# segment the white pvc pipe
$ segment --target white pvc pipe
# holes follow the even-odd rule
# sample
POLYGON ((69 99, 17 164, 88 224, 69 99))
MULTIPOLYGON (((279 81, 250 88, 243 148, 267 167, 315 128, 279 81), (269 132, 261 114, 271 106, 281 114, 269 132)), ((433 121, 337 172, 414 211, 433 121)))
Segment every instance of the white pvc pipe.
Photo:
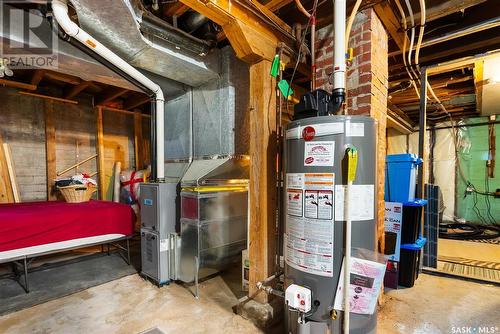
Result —
POLYGON ((344 292, 343 296, 344 300, 344 333, 349 334, 350 323, 350 300, 349 296, 350 280, 351 256, 351 241, 352 223, 350 211, 350 196, 352 181, 348 181, 346 189, 345 198, 345 218, 346 222, 345 229, 346 227, 345 236, 345 246, 344 269, 344 292))
POLYGON ((334 54, 333 85, 333 89, 345 89, 345 74, 346 70, 345 51, 346 53, 345 44, 346 18, 346 0, 334 0, 334 54))
POLYGON ((68 15, 67 0, 52 0, 52 6, 54 17, 61 28, 70 36, 74 38, 90 49, 133 78, 150 90, 155 94, 156 114, 156 122, 157 174, 157 179, 161 181, 165 178, 164 165, 164 97, 161 87, 140 72, 90 35, 73 22, 68 15))

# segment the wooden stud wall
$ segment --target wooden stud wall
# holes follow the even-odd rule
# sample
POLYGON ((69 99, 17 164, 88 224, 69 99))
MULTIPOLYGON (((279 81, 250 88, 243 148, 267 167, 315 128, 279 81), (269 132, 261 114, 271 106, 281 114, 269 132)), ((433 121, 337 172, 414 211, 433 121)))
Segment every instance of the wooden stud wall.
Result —
POLYGON ((54 117, 54 104, 53 100, 45 100, 45 136, 46 144, 45 142, 46 152, 46 166, 47 188, 47 200, 51 201, 57 199, 56 193, 53 188, 56 177, 56 133, 54 117))

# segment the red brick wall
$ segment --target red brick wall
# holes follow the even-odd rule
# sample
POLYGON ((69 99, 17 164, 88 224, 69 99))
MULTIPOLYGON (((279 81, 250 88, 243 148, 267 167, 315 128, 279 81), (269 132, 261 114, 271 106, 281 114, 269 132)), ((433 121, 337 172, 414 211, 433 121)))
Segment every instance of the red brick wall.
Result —
MULTIPOLYGON (((378 155, 377 169, 378 183, 377 187, 378 203, 378 232, 380 249, 383 250, 384 211, 385 213, 384 196, 385 162, 386 148, 386 118, 388 86, 388 39, 387 34, 380 20, 372 9, 366 9, 356 15, 352 28, 349 40, 349 47, 353 48, 353 56, 352 63, 347 66, 347 114, 370 115, 378 121, 378 134, 377 139, 378 155)), ((316 56, 317 64, 317 87, 331 92, 333 86, 328 82, 333 69, 333 26, 328 26, 318 31, 316 46, 317 50, 316 56)))

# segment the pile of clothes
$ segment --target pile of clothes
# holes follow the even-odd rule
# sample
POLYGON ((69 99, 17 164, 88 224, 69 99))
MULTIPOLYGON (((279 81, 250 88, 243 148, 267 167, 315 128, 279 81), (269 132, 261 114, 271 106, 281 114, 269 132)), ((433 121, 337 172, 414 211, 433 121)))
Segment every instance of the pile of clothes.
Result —
POLYGON ((80 173, 82 174, 77 174, 70 177, 59 178, 55 180, 55 183, 56 187, 65 187, 74 185, 97 186, 97 182, 93 179, 89 175, 85 173, 80 173))

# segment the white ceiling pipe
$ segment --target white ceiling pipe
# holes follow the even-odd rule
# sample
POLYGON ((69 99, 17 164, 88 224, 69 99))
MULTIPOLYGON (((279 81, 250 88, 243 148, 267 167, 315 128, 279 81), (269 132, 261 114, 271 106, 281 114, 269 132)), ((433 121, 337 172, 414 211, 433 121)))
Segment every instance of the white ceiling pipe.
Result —
POLYGON ((334 90, 339 89, 345 89, 345 74, 346 70, 345 51, 346 53, 345 44, 346 20, 346 0, 334 0, 334 53, 333 86, 334 90))
POLYGON ((161 87, 140 72, 90 35, 73 22, 68 15, 67 0, 52 0, 52 6, 54 17, 61 28, 70 36, 74 38, 90 49, 133 78, 154 93, 155 97, 156 113, 156 146, 157 152, 156 156, 157 176, 158 180, 163 181, 165 176, 164 166, 164 96, 161 87))

